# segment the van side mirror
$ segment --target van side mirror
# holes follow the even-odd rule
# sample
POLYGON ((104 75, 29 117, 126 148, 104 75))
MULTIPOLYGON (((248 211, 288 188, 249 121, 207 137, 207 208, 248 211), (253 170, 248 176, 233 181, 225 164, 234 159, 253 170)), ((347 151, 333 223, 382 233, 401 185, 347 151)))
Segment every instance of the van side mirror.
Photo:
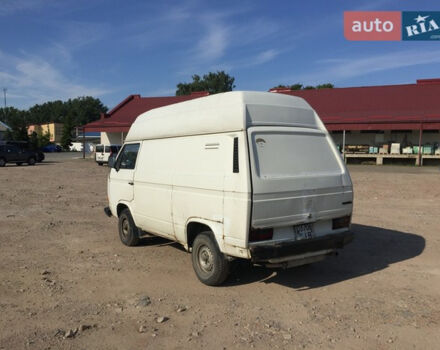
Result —
POLYGON ((115 155, 114 157, 113 155, 109 157, 108 162, 108 166, 111 168, 116 168, 115 165, 116 164, 115 159, 115 155))

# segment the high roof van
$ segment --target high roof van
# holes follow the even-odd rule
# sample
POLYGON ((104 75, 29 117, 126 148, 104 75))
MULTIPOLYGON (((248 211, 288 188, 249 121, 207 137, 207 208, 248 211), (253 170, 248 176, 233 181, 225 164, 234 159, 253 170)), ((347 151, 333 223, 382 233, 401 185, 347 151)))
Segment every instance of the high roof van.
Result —
POLYGON ((192 254, 192 264, 198 279, 208 285, 220 285, 227 278, 231 262, 236 259, 247 259, 256 264, 271 267, 289 267, 312 263, 323 259, 351 241, 353 236, 350 230, 353 201, 352 183, 348 172, 329 134, 317 114, 305 100, 297 97, 265 92, 227 92, 155 109, 142 114, 135 120, 117 157, 112 164, 108 179, 109 207, 105 208, 107 215, 117 217, 121 242, 129 246, 136 245, 146 233, 164 237, 178 242, 192 254))

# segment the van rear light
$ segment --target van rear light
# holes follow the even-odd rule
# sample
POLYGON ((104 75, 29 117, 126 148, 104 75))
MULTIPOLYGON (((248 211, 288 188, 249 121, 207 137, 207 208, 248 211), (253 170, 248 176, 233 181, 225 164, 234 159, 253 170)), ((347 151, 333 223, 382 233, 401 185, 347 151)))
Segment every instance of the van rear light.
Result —
POLYGON ((249 233, 249 241, 252 242, 268 240, 271 240, 273 236, 273 228, 266 228, 264 229, 251 229, 249 233))
POLYGON ((350 226, 351 218, 351 216, 346 216, 338 218, 332 220, 332 229, 334 230, 344 228, 346 228, 350 226))

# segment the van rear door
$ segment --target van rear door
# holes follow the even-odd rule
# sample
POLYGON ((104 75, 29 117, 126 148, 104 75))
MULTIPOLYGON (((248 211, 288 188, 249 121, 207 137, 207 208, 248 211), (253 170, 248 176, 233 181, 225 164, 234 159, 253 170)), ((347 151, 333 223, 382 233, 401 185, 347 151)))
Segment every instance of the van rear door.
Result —
POLYGON ((256 126, 248 129, 248 136, 252 173, 253 197, 251 225, 253 228, 288 227, 310 222, 322 231, 324 226, 319 226, 319 222, 352 214, 352 185, 349 175, 341 158, 328 133, 322 130, 302 127, 272 127, 256 126))

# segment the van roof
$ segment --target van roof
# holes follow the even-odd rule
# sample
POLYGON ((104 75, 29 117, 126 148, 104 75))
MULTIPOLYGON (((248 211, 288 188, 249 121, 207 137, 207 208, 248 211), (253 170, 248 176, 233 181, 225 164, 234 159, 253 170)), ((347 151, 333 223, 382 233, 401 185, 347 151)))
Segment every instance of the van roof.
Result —
POLYGON ((134 141, 151 139, 206 134, 237 131, 244 130, 251 126, 265 125, 282 126, 294 126, 325 130, 323 123, 307 102, 302 98, 275 93, 264 92, 235 91, 231 92, 221 93, 154 109, 139 115, 129 130, 126 141, 134 141))

